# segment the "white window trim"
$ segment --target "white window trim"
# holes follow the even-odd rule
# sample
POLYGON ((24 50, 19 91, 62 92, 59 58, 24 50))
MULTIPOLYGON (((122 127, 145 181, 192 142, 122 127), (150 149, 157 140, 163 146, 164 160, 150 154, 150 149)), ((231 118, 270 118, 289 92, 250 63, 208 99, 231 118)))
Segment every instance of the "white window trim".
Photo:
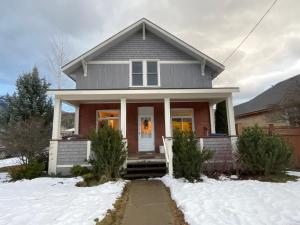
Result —
POLYGON ((99 117, 99 112, 119 112, 119 116, 117 117, 108 117, 104 119, 101 120, 117 119, 116 118, 119 120, 119 130, 121 129, 120 124, 121 126, 120 121, 120 110, 118 109, 106 109, 108 110, 102 109, 104 110, 96 110, 96 131, 98 131, 98 122, 100 118, 99 117))
POLYGON ((173 130, 172 119, 175 118, 175 119, 178 118, 192 118, 192 131, 195 132, 195 126, 194 113, 194 109, 192 108, 171 108, 170 112, 171 116, 171 131, 173 136, 173 130), (172 111, 179 111, 182 110, 188 110, 192 111, 192 116, 172 116, 172 111))
POLYGON ((129 87, 159 87, 161 86, 160 79, 160 60, 158 59, 133 59, 129 60, 129 87), (132 82, 132 62, 142 62, 143 68, 143 85, 133 85, 132 82), (158 81, 157 85, 148 85, 147 82, 147 62, 157 62, 157 77, 158 81))

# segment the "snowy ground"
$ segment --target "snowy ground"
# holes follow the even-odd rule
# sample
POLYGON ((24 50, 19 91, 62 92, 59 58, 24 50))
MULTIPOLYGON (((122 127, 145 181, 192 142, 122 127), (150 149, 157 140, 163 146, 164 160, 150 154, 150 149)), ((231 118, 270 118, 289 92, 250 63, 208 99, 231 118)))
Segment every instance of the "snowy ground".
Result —
POLYGON ((15 158, 1 159, 0 162, 0 168, 12 166, 19 165, 21 164, 20 159, 17 157, 13 157, 15 158))
MULTIPOLYGON (((177 205, 184 213, 186 221, 191 225, 223 225, 227 224, 234 225, 285 225, 300 225, 300 178, 297 182, 277 183, 263 182, 247 180, 240 181, 226 180, 219 181, 205 177, 204 182, 196 183, 187 183, 180 179, 173 179, 166 175, 162 180, 171 190, 172 198, 176 201, 177 205)), ((290 174, 295 175, 300 177, 300 172, 291 172, 290 174)))
POLYGON ((0 173, 0 225, 19 225, 19 224, 34 225, 95 225, 94 219, 99 217, 100 221, 104 216, 107 210, 112 208, 116 198, 120 196, 126 182, 110 182, 94 187, 82 188, 73 186, 81 179, 77 178, 39 178, 31 180, 25 180, 12 183, 2 183, 6 173, 0 173))

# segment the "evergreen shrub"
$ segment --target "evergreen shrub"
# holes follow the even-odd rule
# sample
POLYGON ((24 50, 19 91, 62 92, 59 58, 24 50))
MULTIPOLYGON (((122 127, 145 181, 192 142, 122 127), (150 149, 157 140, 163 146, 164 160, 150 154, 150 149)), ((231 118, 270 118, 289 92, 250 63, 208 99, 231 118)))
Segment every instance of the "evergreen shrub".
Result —
POLYGON ((213 152, 208 149, 204 149, 201 151, 198 145, 198 140, 193 132, 184 132, 177 130, 174 131, 173 151, 173 155, 174 177, 177 178, 184 178, 190 182, 200 181, 200 174, 202 171, 203 163, 213 157, 213 152))
POLYGON ((292 153, 291 147, 278 135, 269 135, 264 132, 261 128, 257 126, 246 128, 241 135, 238 140, 238 148, 239 160, 241 164, 243 172, 255 175, 261 175, 268 176, 272 174, 277 174, 283 172, 287 169, 290 164, 292 153))

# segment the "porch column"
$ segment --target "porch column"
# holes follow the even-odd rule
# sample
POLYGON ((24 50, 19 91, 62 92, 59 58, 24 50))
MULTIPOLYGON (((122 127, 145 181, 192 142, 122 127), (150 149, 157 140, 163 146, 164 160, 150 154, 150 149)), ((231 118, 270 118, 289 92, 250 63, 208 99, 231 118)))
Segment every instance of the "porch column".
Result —
POLYGON ((213 110, 214 104, 212 103, 209 104, 210 117, 211 133, 215 133, 216 132, 215 129, 215 115, 214 108, 213 110))
POLYGON ((79 133, 79 106, 75 106, 75 117, 74 124, 75 132, 74 133, 78 135, 79 133))
POLYGON ((164 101, 164 110, 165 118, 164 116, 165 122, 165 136, 166 136, 165 140, 166 148, 166 153, 164 154, 168 154, 168 171, 170 176, 173 177, 173 152, 172 147, 173 141, 171 135, 171 123, 170 104, 170 98, 165 98, 164 101))
POLYGON ((52 135, 52 139, 60 139, 61 135, 60 133, 61 123, 61 112, 62 102, 60 98, 55 97, 54 106, 53 123, 52 135))
POLYGON ((165 118, 164 116, 165 122, 165 136, 167 137, 171 137, 171 125, 170 118, 171 120, 170 109, 170 98, 165 98, 164 101, 164 110, 165 118))
POLYGON ((121 98, 120 109, 121 107, 121 131, 124 139, 125 138, 126 138, 126 114, 127 116, 126 112, 127 108, 126 110, 126 98, 121 98))
POLYGON ((232 94, 226 98, 226 106, 227 118, 228 128, 228 132, 229 136, 236 136, 235 121, 234 114, 234 110, 232 100, 232 94))
POLYGON ((60 98, 55 97, 54 104, 53 122, 52 135, 52 139, 54 139, 50 141, 49 152, 49 158, 48 173, 49 175, 56 174, 57 158, 58 144, 58 140, 56 139, 60 139, 61 135, 60 137, 61 116, 61 109, 62 103, 60 98))

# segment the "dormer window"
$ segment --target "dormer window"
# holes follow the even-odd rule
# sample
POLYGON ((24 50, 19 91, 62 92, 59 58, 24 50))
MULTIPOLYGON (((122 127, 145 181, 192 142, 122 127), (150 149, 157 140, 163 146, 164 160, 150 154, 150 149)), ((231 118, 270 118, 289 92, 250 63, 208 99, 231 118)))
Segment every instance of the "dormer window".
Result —
POLYGON ((130 86, 133 87, 156 87, 160 86, 159 65, 159 64, 158 60, 132 60, 130 64, 130 86))

